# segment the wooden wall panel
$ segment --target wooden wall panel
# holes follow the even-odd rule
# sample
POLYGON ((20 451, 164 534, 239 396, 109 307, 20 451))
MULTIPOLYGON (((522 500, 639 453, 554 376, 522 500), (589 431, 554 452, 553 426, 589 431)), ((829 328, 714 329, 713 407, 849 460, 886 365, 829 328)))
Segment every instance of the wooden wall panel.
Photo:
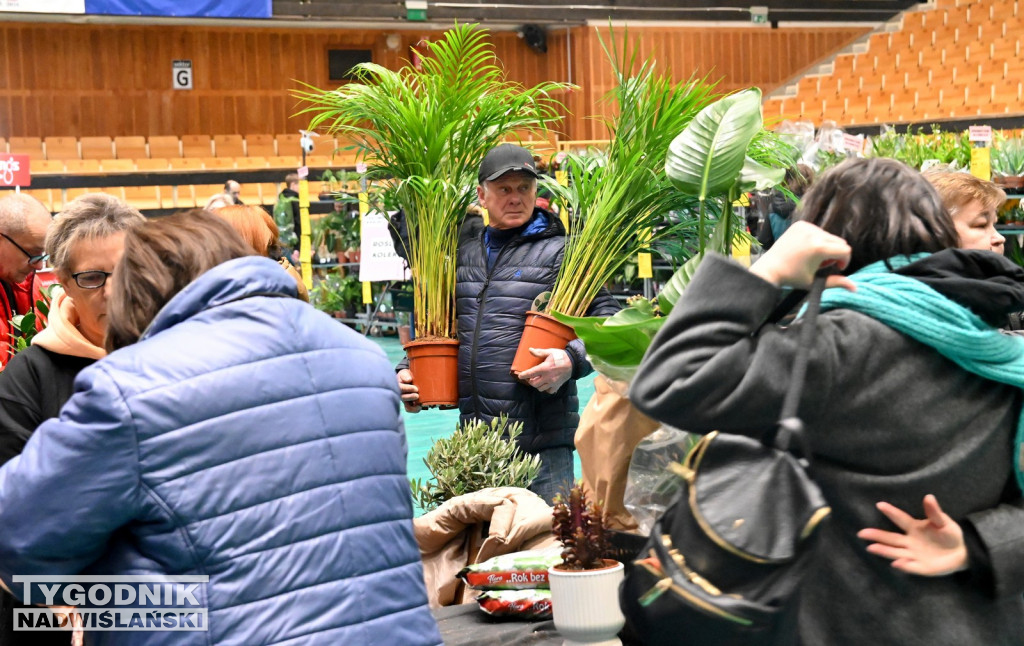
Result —
MULTIPOLYGON (((0 23, 0 136, 94 136, 289 132, 302 127, 307 120, 294 117, 298 103, 288 94, 300 80, 318 87, 328 87, 326 53, 329 48, 372 49, 376 61, 394 70, 409 56, 409 48, 425 38, 438 38, 438 32, 396 31, 402 43, 393 51, 386 46, 387 31, 358 30, 217 28, 199 26, 69 25, 46 23, 0 23), (194 72, 193 91, 171 90, 171 60, 192 59, 194 72)), ((756 84, 769 91, 794 74, 865 32, 857 28, 796 28, 780 30, 732 28, 634 28, 628 34, 640 40, 640 54, 657 56, 659 67, 672 70, 680 80, 693 74, 723 76, 723 91, 756 84)), ((563 97, 570 113, 559 129, 563 138, 584 139, 605 137, 603 125, 588 116, 609 113, 610 107, 600 101, 610 88, 613 77, 593 28, 551 29, 546 54, 532 52, 514 32, 497 32, 492 35, 497 55, 510 79, 530 86, 544 80, 572 81, 581 88, 563 97)))

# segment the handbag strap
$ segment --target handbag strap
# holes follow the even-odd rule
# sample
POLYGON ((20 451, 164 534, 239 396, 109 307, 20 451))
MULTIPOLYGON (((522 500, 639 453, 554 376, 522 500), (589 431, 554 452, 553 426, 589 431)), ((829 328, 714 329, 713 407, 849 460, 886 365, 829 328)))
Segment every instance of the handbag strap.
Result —
POLYGON ((795 439, 804 460, 810 460, 809 446, 803 433, 803 424, 797 415, 805 381, 810 352, 820 311, 821 299, 827 276, 835 272, 833 268, 818 272, 808 295, 806 309, 803 315, 799 346, 795 357, 789 386, 787 390, 778 424, 763 436, 762 441, 765 445, 789 451, 795 439))

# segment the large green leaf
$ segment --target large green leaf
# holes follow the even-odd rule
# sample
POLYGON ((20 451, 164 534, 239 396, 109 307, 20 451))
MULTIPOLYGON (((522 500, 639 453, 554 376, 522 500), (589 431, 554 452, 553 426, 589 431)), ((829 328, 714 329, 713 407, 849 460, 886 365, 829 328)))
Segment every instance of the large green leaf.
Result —
POLYGON ((782 183, 785 178, 785 168, 773 168, 763 164, 747 156, 740 173, 738 188, 741 193, 756 191, 766 191, 782 183))
POLYGON ((572 317, 553 312, 552 315, 561 322, 574 328, 577 335, 584 343, 588 355, 596 367, 600 364, 617 366, 621 368, 635 368, 640 362, 650 344, 651 340, 664 322, 664 318, 656 315, 649 300, 639 299, 611 317, 572 317))
POLYGON ((761 128, 761 92, 756 88, 752 88, 724 98, 704 108, 670 144, 665 165, 666 174, 680 191, 703 200, 726 193, 735 185, 746 158, 748 146, 761 128))

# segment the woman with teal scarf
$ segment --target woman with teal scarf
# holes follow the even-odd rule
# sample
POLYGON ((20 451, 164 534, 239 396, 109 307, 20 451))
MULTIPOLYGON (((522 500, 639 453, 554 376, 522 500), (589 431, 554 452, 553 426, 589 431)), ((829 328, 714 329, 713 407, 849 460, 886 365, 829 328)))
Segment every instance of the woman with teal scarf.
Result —
POLYGON ((799 620, 800 643, 809 646, 876 644, 946 646, 1024 644, 1024 505, 1020 464, 1021 390, 1024 386, 1024 338, 1003 335, 997 330, 1007 314, 1024 306, 1024 271, 993 252, 957 249, 957 232, 934 189, 914 170, 890 159, 851 160, 828 172, 806 195, 793 225, 749 271, 721 257, 707 257, 648 352, 632 385, 631 398, 639 410, 665 423, 696 432, 761 433, 777 421, 799 342, 800 320, 786 328, 768 322, 785 288, 806 289, 821 266, 834 265, 841 270, 824 296, 800 410, 814 457, 812 472, 832 506, 832 519, 820 533, 815 566, 802 593, 799 620))

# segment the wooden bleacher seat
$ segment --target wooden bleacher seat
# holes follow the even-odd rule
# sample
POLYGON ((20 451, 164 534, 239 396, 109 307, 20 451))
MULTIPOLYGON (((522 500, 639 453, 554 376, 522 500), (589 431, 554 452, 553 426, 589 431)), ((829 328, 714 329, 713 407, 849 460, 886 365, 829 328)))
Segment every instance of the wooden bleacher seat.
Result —
POLYGON ((22 192, 39 200, 51 213, 55 211, 52 200, 52 193, 50 189, 24 189, 22 192))
POLYGON ((278 183, 260 183, 259 186, 260 204, 265 205, 272 205, 276 203, 280 189, 278 183))
POLYGON ((301 163, 301 157, 295 156, 276 156, 268 158, 268 164, 270 168, 277 168, 293 170, 297 169, 301 163))
POLYGON ((190 135, 181 135, 182 157, 196 157, 203 158, 213 156, 212 147, 212 141, 210 135, 203 135, 194 134, 190 135))
POLYGON ((152 209, 161 208, 161 203, 159 187, 153 186, 132 186, 123 188, 125 202, 137 209, 152 209))
POLYGON ((214 149, 214 155, 217 157, 245 157, 245 147, 243 139, 241 135, 214 135, 213 139, 214 149))
POLYGON ((177 136, 149 136, 149 157, 154 158, 182 158, 181 143, 177 136))
POLYGON ((100 167, 103 172, 134 172, 136 169, 136 165, 134 161, 130 159, 100 159, 100 167))
MULTIPOLYGON (((277 146, 277 156, 301 155, 301 149, 299 143, 301 135, 297 133, 293 134, 283 133, 285 134, 276 134, 275 138, 277 146)), ((319 138, 313 138, 319 149, 320 146, 319 138)))
POLYGON ((172 158, 169 160, 171 170, 203 170, 203 163, 201 159, 193 157, 184 157, 182 158, 172 158))
POLYGON ((235 159, 232 157, 208 157, 200 159, 206 169, 235 169, 235 159))
POLYGON ((57 174, 65 173, 65 162, 60 160, 38 160, 32 159, 30 162, 30 170, 33 175, 39 173, 44 174, 48 173, 57 174))
POLYGON ((8 151, 8 146, 7 139, 4 137, 0 137, 0 153, 7 153, 8 151))
POLYGON ((73 174, 76 173, 81 173, 100 172, 101 169, 99 160, 93 159, 89 159, 85 160, 81 159, 68 159, 64 161, 66 172, 73 174))
POLYGON ((266 168, 269 166, 267 158, 258 156, 254 157, 240 157, 235 159, 236 168, 241 169, 257 169, 266 168))
POLYGON ((145 137, 139 136, 119 136, 114 138, 115 157, 121 159, 140 159, 149 157, 147 150, 145 137))
POLYGON ((142 158, 134 160, 138 171, 158 171, 170 169, 170 160, 166 158, 142 158))
POLYGON ((114 157, 113 148, 113 142, 111 138, 107 136, 97 136, 93 137, 81 137, 79 141, 81 149, 81 159, 108 159, 114 157))
POLYGON ((308 155, 306 158, 306 165, 311 168, 328 168, 334 166, 334 157, 331 155, 308 155))
POLYGON ((45 159, 41 137, 11 137, 8 142, 9 146, 9 152, 12 154, 27 154, 34 160, 41 160, 45 159))
POLYGON ((192 187, 195 200, 195 205, 200 208, 205 207, 208 201, 213 197, 219 193, 223 193, 224 189, 223 184, 205 184, 203 185, 193 185, 192 187))
POLYGON ((169 187, 165 197, 164 187, 160 187, 161 202, 164 208, 170 208, 187 209, 196 207, 196 198, 193 185, 178 185, 175 190, 169 187))
POLYGON ((44 138, 44 143, 46 158, 52 160, 75 160, 81 158, 79 151, 77 139, 74 137, 54 136, 44 138))
POLYGON ((246 148, 246 155, 250 157, 269 157, 276 156, 277 152, 274 135, 270 134, 251 134, 245 136, 246 148))

